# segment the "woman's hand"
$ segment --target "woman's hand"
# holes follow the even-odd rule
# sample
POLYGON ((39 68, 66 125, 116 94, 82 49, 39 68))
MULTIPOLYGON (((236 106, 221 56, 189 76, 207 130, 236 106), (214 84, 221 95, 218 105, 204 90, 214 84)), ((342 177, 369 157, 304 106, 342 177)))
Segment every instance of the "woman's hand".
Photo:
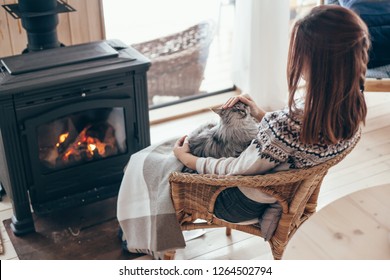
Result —
POLYGON ((251 114, 259 123, 264 116, 266 112, 267 111, 265 111, 259 107, 257 105, 250 96, 251 95, 246 94, 242 94, 237 96, 229 98, 226 103, 221 108, 225 109, 233 107, 236 103, 240 101, 245 104, 249 106, 251 114))
POLYGON ((187 136, 185 135, 176 141, 173 150, 174 155, 186 166, 191 169, 196 170, 196 161, 198 158, 190 153, 190 149, 187 136))
POLYGON ((175 156, 180 160, 180 158, 183 154, 188 153, 190 153, 190 149, 187 136, 186 135, 177 140, 174 146, 173 151, 175 156))

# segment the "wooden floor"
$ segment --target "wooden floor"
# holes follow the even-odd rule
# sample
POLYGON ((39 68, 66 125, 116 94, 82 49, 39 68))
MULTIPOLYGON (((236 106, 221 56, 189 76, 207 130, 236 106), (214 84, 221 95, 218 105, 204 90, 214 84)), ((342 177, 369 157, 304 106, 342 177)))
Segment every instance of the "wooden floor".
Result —
POLYGON ((382 185, 366 188, 347 195, 331 203, 324 207, 303 224, 289 242, 283 257, 284 260, 370 260, 390 260, 390 184, 382 184, 382 185), (317 241, 321 239, 321 244, 317 241))
MULTIPOLYGON (((390 93, 368 93, 366 95, 369 109, 367 122, 363 132, 362 139, 354 151, 342 162, 331 169, 324 181, 319 200, 319 209, 333 201, 349 193, 372 186, 390 183, 390 93)), ((176 259, 250 259, 272 259, 271 252, 267 243, 260 238, 251 236, 245 233, 233 231, 231 236, 226 237, 223 229, 213 229, 206 232, 203 236, 187 242, 187 247, 177 251, 176 259)), ((173 136, 180 136, 188 133, 200 124, 215 117, 213 113, 207 112, 189 117, 151 126, 152 143, 156 143, 173 136)), ((2 223, 0 222, 5 254, 0 255, 0 259, 18 259, 2 223)), ((0 220, 2 221, 11 217, 12 213, 11 205, 7 196, 0 204, 0 220)), ((145 255, 142 259, 149 259, 145 255)))

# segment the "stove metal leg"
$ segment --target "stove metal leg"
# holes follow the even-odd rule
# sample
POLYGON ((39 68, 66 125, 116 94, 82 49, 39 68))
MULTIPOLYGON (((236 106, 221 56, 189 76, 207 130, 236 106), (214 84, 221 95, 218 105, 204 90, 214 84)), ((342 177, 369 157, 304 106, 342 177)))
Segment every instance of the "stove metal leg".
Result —
POLYGON ((35 232, 35 228, 33 219, 28 198, 27 197, 27 192, 25 192, 25 198, 27 198, 27 200, 20 199, 20 192, 19 195, 19 200, 15 201, 14 199, 13 204, 13 210, 12 223, 9 225, 16 236, 20 236, 33 232, 35 232))

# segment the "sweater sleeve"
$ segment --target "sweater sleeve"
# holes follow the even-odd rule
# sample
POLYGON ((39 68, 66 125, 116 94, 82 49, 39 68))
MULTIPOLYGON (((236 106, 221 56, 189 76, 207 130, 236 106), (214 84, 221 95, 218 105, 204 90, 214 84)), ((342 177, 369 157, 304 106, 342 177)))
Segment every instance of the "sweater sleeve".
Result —
POLYGON ((208 174, 231 175, 249 175, 262 174, 272 169, 278 165, 278 161, 273 161, 271 158, 262 156, 262 151, 261 151, 264 146, 260 147, 254 139, 251 144, 240 156, 236 158, 232 157, 215 159, 210 157, 206 158, 198 158, 196 164, 196 169, 199 174, 208 174))

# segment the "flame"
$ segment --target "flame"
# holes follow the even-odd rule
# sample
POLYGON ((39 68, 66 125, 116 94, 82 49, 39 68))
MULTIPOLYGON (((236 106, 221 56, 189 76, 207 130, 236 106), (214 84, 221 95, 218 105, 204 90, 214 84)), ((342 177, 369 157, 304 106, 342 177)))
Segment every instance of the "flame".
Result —
POLYGON ((63 143, 67 138, 69 136, 69 132, 62 134, 59 136, 59 143, 63 143))
POLYGON ((64 155, 65 158, 69 158, 69 157, 72 153, 71 149, 70 151, 69 149, 64 155))
POLYGON ((95 144, 88 144, 88 149, 91 154, 93 154, 95 149, 97 148, 95 144))
MULTIPOLYGON (((86 135, 86 132, 89 127, 86 127, 81 131, 76 139, 67 149, 63 154, 62 159, 63 160, 67 161, 72 154, 77 158, 83 150, 87 152, 88 157, 90 158, 96 154, 105 157, 106 155, 105 149, 107 145, 106 143, 102 143, 99 139, 92 137, 86 135)), ((67 138, 70 133, 64 133, 59 136, 59 141, 56 145, 58 148, 67 138)))
POLYGON ((115 142, 112 143, 106 139, 102 140, 87 134, 87 132, 90 126, 86 126, 75 138, 71 132, 67 132, 59 135, 58 138, 58 143, 56 143, 56 152, 58 153, 58 157, 53 164, 57 164, 56 162, 59 160, 64 163, 81 161, 93 159, 97 157, 104 158, 111 155, 116 152, 115 142))
POLYGON ((68 136, 69 136, 69 132, 62 134, 59 136, 59 142, 57 143, 56 144, 57 149, 60 145, 60 144, 64 143, 68 136))

